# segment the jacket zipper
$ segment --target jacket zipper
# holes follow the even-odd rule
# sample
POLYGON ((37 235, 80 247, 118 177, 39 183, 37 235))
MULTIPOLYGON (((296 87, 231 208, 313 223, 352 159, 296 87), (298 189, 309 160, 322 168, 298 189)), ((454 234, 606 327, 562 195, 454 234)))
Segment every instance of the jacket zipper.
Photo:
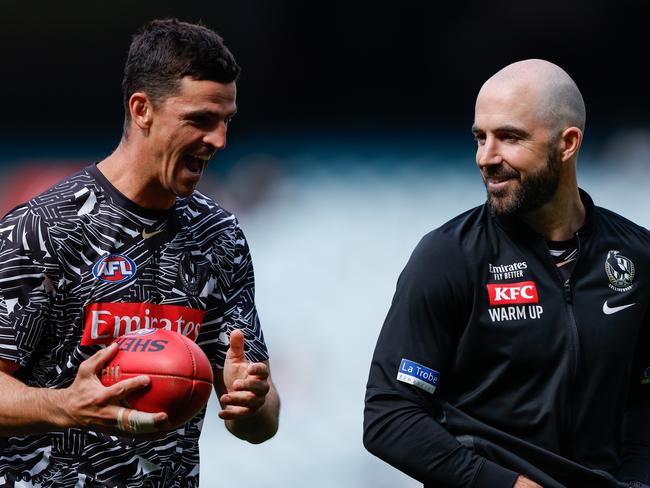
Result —
MULTIPOLYGON (((574 410, 574 386, 577 380, 578 356, 578 333, 573 304, 573 292, 571 284, 573 277, 573 273, 565 283, 552 257, 546 241, 544 241, 547 253, 551 261, 562 290, 569 326, 569 340, 571 352, 570 361, 570 382, 568 394, 569 396, 568 407, 568 425, 570 430, 573 424, 574 410)), ((577 255, 574 267, 574 273, 581 256, 580 234, 576 232, 577 255)))

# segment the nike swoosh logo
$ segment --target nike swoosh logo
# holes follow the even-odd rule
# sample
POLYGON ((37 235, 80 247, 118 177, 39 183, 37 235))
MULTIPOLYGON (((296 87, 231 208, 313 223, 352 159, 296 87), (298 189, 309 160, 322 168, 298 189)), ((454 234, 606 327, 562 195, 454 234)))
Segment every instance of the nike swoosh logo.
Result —
POLYGON ((142 231, 142 235, 143 239, 147 239, 152 237, 164 231, 164 229, 152 232, 151 233, 147 232, 143 229, 142 231))
POLYGON ((606 300, 603 305, 603 313, 607 315, 610 315, 635 305, 635 303, 619 306, 613 307, 609 307, 606 300))

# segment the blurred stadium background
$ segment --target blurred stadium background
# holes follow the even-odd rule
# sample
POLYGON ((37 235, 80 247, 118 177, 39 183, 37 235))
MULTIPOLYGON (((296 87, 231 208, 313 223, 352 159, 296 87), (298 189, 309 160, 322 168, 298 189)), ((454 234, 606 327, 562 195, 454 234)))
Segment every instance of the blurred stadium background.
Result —
POLYGON ((370 357, 399 273, 420 237, 456 214, 483 201, 485 193, 474 165, 471 127, 474 98, 483 80, 502 66, 525 57, 542 57, 562 65, 580 85, 588 108, 588 128, 579 166, 581 184, 598 202, 650 228, 650 131, 647 58, 647 2, 555 1, 536 3, 499 0, 492 2, 328 2, 323 4, 296 1, 186 2, 35 2, 1 1, 0 32, 2 115, 0 122, 0 209, 3 213, 74 170, 106 156, 117 143, 121 128, 121 68, 133 30, 153 17, 174 16, 191 21, 201 20, 221 33, 244 69, 239 86, 239 113, 229 133, 229 148, 215 157, 200 189, 237 213, 247 233, 256 267, 258 305, 272 357, 273 374, 283 400, 280 433, 267 444, 251 447, 229 436, 216 418, 216 398, 212 399, 202 438, 202 486, 349 488, 415 487, 419 485, 366 453, 361 443, 363 396, 370 357))

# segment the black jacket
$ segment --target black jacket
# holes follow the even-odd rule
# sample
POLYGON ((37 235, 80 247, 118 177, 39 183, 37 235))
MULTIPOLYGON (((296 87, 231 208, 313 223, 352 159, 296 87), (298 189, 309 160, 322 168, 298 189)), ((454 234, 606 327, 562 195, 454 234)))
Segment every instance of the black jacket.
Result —
POLYGON ((622 480, 650 481, 650 232, 612 212, 595 206, 587 194, 580 192, 588 213, 585 224, 578 232, 579 256, 569 286, 564 286, 544 238, 515 218, 492 217, 487 206, 472 209, 423 237, 398 280, 396 293, 376 346, 368 380, 364 421, 364 444, 368 450, 429 487, 510 487, 521 473, 547 487, 604 487, 627 486, 622 480), (397 379, 398 372, 404 380, 424 386, 429 391, 397 379), (405 369, 416 362, 418 371, 405 369))

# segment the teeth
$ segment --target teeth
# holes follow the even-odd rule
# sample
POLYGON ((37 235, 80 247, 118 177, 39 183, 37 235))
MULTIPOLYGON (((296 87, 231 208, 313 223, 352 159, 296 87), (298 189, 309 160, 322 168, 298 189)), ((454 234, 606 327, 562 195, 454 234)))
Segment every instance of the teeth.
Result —
POLYGON ((199 159, 202 161, 206 162, 210 160, 211 156, 212 155, 191 155, 192 158, 199 159))

